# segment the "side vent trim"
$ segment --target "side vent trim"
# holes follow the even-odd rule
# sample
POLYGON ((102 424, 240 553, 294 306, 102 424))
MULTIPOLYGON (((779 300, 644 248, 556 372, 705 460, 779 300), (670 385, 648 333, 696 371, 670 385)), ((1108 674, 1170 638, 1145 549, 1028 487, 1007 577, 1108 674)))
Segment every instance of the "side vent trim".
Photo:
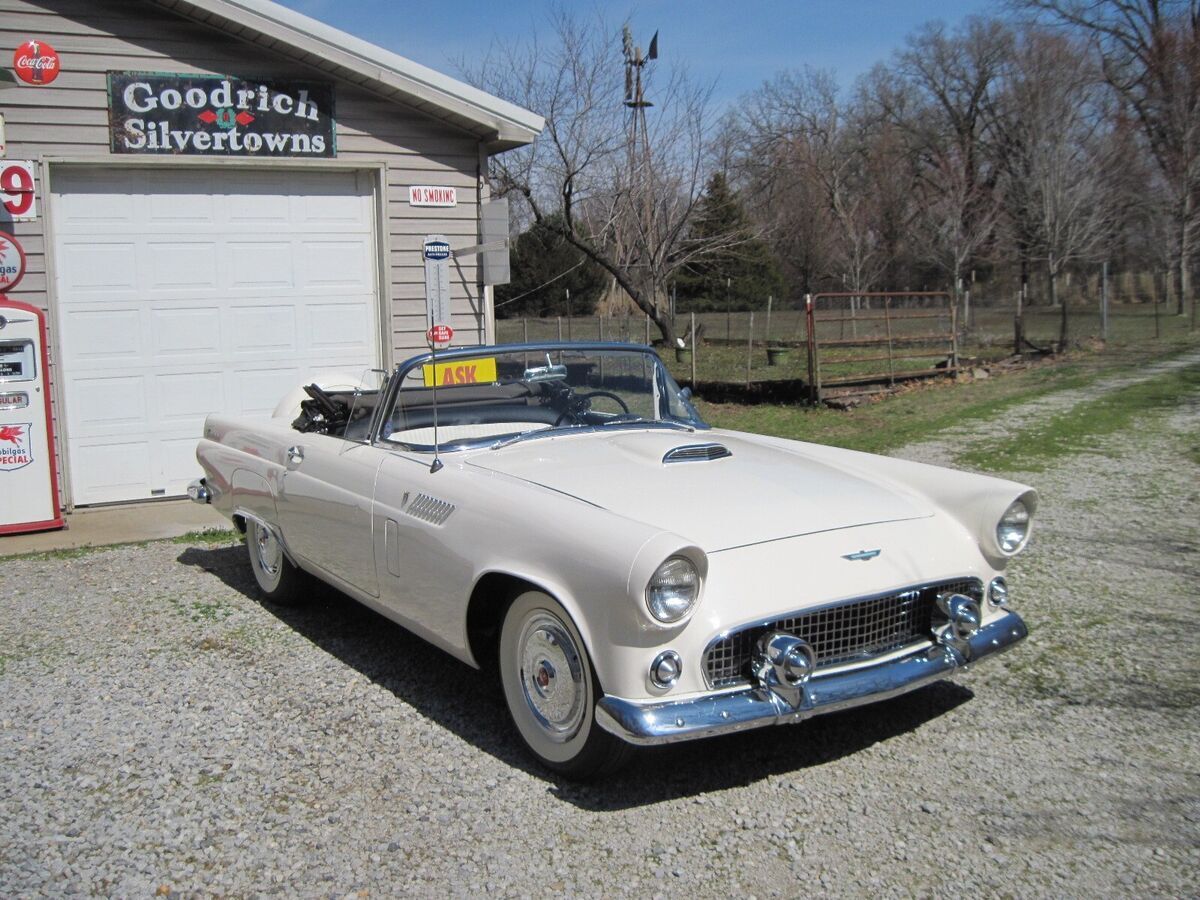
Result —
POLYGON ((667 452, 662 459, 663 465, 668 464, 686 462, 703 462, 712 461, 733 456, 732 452, 723 445, 715 443, 687 445, 674 448, 667 452))
POLYGON ((456 509, 454 505, 446 501, 440 500, 424 494, 416 494, 408 504, 404 511, 411 516, 434 525, 442 525, 456 509))

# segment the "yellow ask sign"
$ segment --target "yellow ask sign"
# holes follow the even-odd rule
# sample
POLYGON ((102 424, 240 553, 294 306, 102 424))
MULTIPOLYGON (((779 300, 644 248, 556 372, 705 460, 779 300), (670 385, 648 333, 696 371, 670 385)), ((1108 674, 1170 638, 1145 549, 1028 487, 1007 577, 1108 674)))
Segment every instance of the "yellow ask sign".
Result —
POLYGON ((439 386, 484 383, 491 383, 497 380, 497 366, 495 358, 479 358, 481 359, 460 360, 432 365, 427 364, 423 366, 424 385, 430 387, 435 385, 439 386))

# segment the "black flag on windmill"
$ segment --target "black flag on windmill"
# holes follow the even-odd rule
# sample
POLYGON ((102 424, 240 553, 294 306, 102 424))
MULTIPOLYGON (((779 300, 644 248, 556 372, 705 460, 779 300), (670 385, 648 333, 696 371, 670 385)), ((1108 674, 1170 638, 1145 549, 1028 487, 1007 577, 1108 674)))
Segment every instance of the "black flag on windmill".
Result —
POLYGON ((657 39, 658 41, 658 31, 656 31, 650 42, 647 56, 647 60, 656 60, 658 56, 657 39))

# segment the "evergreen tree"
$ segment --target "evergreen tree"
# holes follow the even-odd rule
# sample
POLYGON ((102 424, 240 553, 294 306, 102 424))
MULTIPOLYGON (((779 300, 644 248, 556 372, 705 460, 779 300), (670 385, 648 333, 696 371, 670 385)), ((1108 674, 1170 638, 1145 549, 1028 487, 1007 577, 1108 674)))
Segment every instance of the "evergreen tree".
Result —
POLYGON ((534 224, 519 236, 510 250, 511 282, 495 287, 495 304, 497 318, 508 318, 525 316, 590 315, 607 286, 607 277, 602 269, 564 239, 553 222, 534 224), (569 310, 565 293, 570 290, 569 310))
POLYGON ((722 173, 717 172, 710 178, 690 232, 690 241, 696 244, 711 243, 713 238, 733 236, 733 243, 699 257, 682 270, 676 281, 678 310, 698 311, 729 308, 738 309, 759 309, 766 305, 768 295, 780 299, 783 282, 777 263, 768 245, 756 235, 741 204, 722 173))

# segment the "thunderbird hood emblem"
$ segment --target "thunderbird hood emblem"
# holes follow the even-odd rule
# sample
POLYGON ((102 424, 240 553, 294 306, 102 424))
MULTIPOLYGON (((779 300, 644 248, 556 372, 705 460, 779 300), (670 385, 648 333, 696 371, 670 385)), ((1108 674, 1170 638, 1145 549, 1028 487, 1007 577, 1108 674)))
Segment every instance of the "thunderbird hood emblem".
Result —
POLYGON ((877 557, 881 554, 881 549, 875 549, 871 550, 862 550, 842 556, 843 559, 854 561, 865 561, 873 559, 877 557))

